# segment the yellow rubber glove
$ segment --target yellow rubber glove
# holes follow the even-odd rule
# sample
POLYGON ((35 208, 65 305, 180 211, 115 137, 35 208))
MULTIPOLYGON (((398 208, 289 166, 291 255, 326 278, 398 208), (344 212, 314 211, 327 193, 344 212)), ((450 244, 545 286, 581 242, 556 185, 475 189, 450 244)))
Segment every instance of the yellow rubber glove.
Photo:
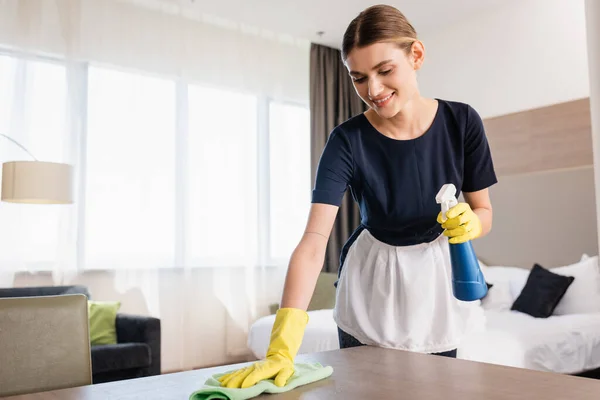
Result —
POLYGON ((449 209, 446 214, 447 220, 443 221, 442 212, 439 213, 437 220, 445 230, 444 231, 444 235, 450 238, 449 243, 454 244, 463 243, 467 241, 475 239, 481 235, 482 231, 482 227, 480 219, 471 208, 468 203, 458 203, 457 205, 449 209))
POLYGON ((234 371, 219 378, 220 385, 230 388, 248 388, 263 380, 274 378, 275 386, 283 387, 294 372, 294 360, 300 347, 306 326, 308 322, 308 315, 304 310, 293 308, 283 308, 278 310, 272 330, 269 348, 265 359, 257 362, 250 366, 234 371))

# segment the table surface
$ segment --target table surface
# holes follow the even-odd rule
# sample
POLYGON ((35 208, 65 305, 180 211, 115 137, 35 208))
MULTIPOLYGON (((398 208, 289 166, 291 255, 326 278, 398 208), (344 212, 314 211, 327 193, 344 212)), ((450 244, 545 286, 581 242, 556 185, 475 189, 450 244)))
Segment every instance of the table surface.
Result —
MULTIPOLYGON (((600 380, 550 373, 402 351, 363 346, 349 349, 331 351, 298 356, 296 362, 317 362, 334 367, 333 375, 324 380, 300 387, 282 394, 258 396, 269 400, 314 399, 329 399, 338 398, 347 400, 373 398, 418 399, 451 399, 472 400, 521 399, 537 398, 546 400, 555 399, 600 399, 600 380)), ((12 400, 84 399, 89 400, 169 399, 186 400, 193 392, 201 387, 206 378, 213 374, 230 370, 232 365, 163 375, 5 398, 12 400)))

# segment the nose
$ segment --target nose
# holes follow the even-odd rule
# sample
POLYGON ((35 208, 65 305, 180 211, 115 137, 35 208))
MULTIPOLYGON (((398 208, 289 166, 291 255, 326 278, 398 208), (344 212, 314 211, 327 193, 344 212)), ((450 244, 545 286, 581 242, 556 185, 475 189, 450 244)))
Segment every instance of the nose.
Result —
POLYGON ((369 81, 369 88, 368 93, 371 98, 374 98, 381 94, 383 90, 383 86, 379 80, 375 78, 374 78, 370 80, 369 81))

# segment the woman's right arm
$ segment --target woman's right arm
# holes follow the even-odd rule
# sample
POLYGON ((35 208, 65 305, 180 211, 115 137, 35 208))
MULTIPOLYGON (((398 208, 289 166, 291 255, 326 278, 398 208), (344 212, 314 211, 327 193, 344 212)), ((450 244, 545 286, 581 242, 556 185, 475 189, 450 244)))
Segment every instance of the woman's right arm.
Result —
POLYGON ((305 231, 300 241, 291 256, 285 281, 281 305, 275 316, 266 358, 257 362, 251 366, 234 371, 219 378, 221 385, 231 388, 244 388, 252 386, 261 380, 273 378, 276 386, 284 386, 294 372, 294 361, 301 345, 305 329, 309 318, 307 308, 315 288, 317 279, 322 268, 328 240, 342 199, 353 173, 353 163, 348 141, 339 131, 335 130, 330 135, 318 166, 315 184, 312 194, 311 207, 305 231))
POLYGON ((295 308, 306 310, 313 294, 317 279, 322 268, 325 256, 327 244, 339 207, 327 204, 314 203, 311 207, 305 231, 298 245, 292 254, 287 272, 281 304, 281 308, 295 308))

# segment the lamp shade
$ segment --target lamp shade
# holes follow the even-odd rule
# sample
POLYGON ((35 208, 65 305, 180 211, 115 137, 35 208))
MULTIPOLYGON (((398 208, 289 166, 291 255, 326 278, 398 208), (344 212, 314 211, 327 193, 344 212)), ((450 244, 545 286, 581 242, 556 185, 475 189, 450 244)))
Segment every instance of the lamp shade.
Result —
POLYGON ((71 165, 60 163, 36 161, 12 161, 3 163, 2 170, 2 185, 1 200, 6 202, 19 203, 42 204, 68 204, 73 203, 73 169, 71 165))

